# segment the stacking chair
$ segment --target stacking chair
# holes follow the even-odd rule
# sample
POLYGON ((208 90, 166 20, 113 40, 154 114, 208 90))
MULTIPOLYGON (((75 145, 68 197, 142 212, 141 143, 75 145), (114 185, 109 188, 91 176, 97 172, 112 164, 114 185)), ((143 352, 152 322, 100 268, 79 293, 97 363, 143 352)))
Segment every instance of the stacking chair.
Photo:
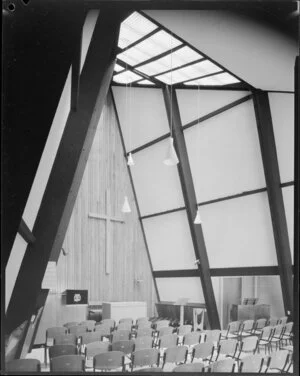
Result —
POLYGON ((59 334, 61 335, 55 335, 53 338, 54 342, 53 340, 54 345, 61 345, 66 344, 77 345, 77 336, 73 333, 69 333, 67 334, 63 334, 65 335, 59 334))
POLYGON ((198 372, 203 372, 204 370, 205 365, 202 363, 194 363, 190 364, 183 364, 175 367, 172 372, 183 372, 181 373, 190 372, 195 372, 200 373, 198 372))
POLYGON ((246 357, 242 359, 240 364, 239 371, 241 373, 260 373, 262 369, 264 361, 264 358, 261 356, 257 354, 255 355, 251 355, 246 357))
POLYGON ((138 326, 139 323, 146 322, 150 322, 150 321, 148 317, 140 317, 136 319, 136 323, 138 326))
POLYGON ((71 321, 73 322, 68 322, 63 325, 64 327, 69 328, 69 327, 79 325, 79 322, 77 322, 71 321))
POLYGON ((152 336, 142 336, 140 337, 136 337, 134 340, 135 346, 134 350, 136 351, 142 349, 152 348, 153 347, 154 341, 152 336))
POLYGON ((240 321, 233 321, 228 324, 227 331, 222 331, 221 334, 221 339, 231 339, 236 338, 237 340, 239 335, 241 323, 240 321))
POLYGON ((72 326, 68 328, 68 332, 70 333, 74 333, 77 337, 80 337, 82 333, 84 333, 88 331, 88 327, 84 325, 75 325, 77 326, 72 326))
POLYGON ((143 367, 151 367, 155 366, 159 367, 159 363, 160 357, 159 350, 154 348, 150 348, 152 349, 144 349, 135 351, 132 353, 131 362, 131 371, 138 367, 140 368, 143 367))
POLYGON ((251 336, 254 326, 254 320, 247 320, 243 321, 240 327, 239 334, 239 339, 241 339, 246 336, 251 336))
POLYGON ((238 361, 245 356, 252 355, 254 355, 257 349, 258 341, 258 337, 256 336, 250 336, 242 339, 239 345, 236 358, 238 361))
POLYGON ((265 349, 265 355, 267 352, 267 348, 269 353, 270 353, 270 341, 272 337, 273 331, 273 327, 269 326, 267 326, 263 328, 261 333, 259 337, 258 338, 257 350, 258 354, 260 351, 260 347, 263 346, 265 349))
POLYGON ((108 326, 100 326, 100 325, 95 327, 95 331, 96 333, 100 333, 101 337, 101 340, 103 340, 103 338, 107 338, 105 339, 110 340, 112 335, 111 330, 112 329, 108 326))
POLYGON ((272 352, 268 360, 267 365, 265 372, 274 372, 278 371, 281 373, 283 373, 288 364, 289 360, 289 354, 288 350, 280 350, 278 351, 272 352))
POLYGON ((288 317, 286 316, 282 316, 284 317, 279 318, 278 323, 278 325, 285 325, 287 323, 288 317))
POLYGON ((6 363, 5 367, 5 371, 8 372, 29 372, 27 373, 41 372, 41 364, 39 360, 35 359, 31 359, 27 358, 28 359, 16 359, 6 363))
POLYGON ((122 318, 119 320, 119 324, 125 323, 126 324, 130 324, 131 327, 133 324, 133 319, 131 318, 122 318))
POLYGON ((176 333, 173 334, 165 335, 159 338, 157 346, 160 350, 160 355, 163 356, 165 350, 170 347, 174 347, 178 345, 178 337, 176 333))
POLYGON ((61 345, 54 345, 50 347, 49 348, 49 358, 50 360, 55 357, 59 356, 68 355, 77 355, 78 351, 77 346, 69 344, 63 344, 61 345))
POLYGON ((111 319, 104 319, 99 323, 101 324, 97 324, 96 322, 96 326, 99 325, 106 325, 112 328, 116 327, 115 326, 115 320, 111 319))
POLYGON ((117 331, 122 330, 130 330, 131 332, 132 328, 132 324, 125 322, 118 324, 116 331, 117 329, 117 331))
POLYGON ((279 319, 277 318, 269 318, 267 322, 267 326, 274 326, 278 324, 279 319))
POLYGON ((94 331, 95 326, 96 322, 95 320, 87 320, 80 322, 79 326, 80 325, 82 325, 87 327, 87 331, 94 331))
POLYGON ((51 359, 50 364, 50 372, 84 372, 85 370, 85 364, 84 357, 80 355, 66 355, 62 356, 59 356, 51 359))
POLYGON ((228 357, 235 358, 237 351, 238 345, 238 341, 234 339, 226 339, 228 340, 224 340, 220 341, 219 345, 218 345, 216 357, 214 360, 215 361, 223 359, 228 357))
POLYGON ((235 363, 234 359, 227 358, 229 359, 220 360, 213 363, 209 366, 209 371, 213 373, 217 372, 230 373, 234 373, 235 363))
POLYGON ((214 346, 213 342, 208 342, 210 341, 204 343, 200 343, 194 346, 192 353, 192 360, 191 358, 192 363, 201 362, 206 362, 210 363, 213 356, 214 350, 214 346))
POLYGON ((206 334, 205 335, 205 342, 213 342, 214 346, 217 347, 220 341, 221 337, 221 330, 216 329, 214 330, 206 330, 202 332, 200 332, 201 337, 202 337, 202 333, 206 334))
POLYGON ((127 355, 132 353, 134 349, 135 343, 133 339, 129 339, 131 340, 125 340, 117 341, 112 343, 112 351, 120 351, 127 355))
POLYGON ((158 322, 157 320, 155 324, 154 325, 157 332, 160 328, 165 327, 170 325, 170 320, 158 320, 158 322))
POLYGON ((256 320, 254 324, 253 331, 252 329, 252 334, 260 335, 262 331, 262 329, 266 326, 267 320, 268 319, 262 318, 257 320, 256 320))
POLYGON ((90 343, 96 342, 100 342, 101 341, 103 336, 102 335, 101 331, 98 331, 94 332, 87 332, 82 334, 80 338, 81 349, 81 353, 82 351, 84 353, 86 345, 90 343))
POLYGON ((139 328, 149 327, 149 329, 152 325, 152 322, 147 319, 146 320, 138 319, 136 322, 136 326, 137 330, 139 328))
POLYGON ((192 325, 182 325, 177 328, 177 333, 179 340, 179 344, 182 344, 183 338, 184 335, 191 332, 192 330, 192 325))
POLYGON ((67 334, 68 330, 66 327, 51 327, 46 330, 46 338, 44 346, 45 351, 44 354, 44 361, 46 365, 47 363, 47 349, 54 344, 54 337, 57 335, 62 335, 67 334))
POLYGON ((150 327, 141 327, 143 328, 138 328, 135 334, 137 336, 135 337, 151 336, 152 336, 154 332, 152 328, 150 327))
MULTIPOLYGON (((181 363, 186 363, 188 352, 188 348, 185 346, 177 346, 175 347, 169 347, 165 350, 163 358, 163 363, 162 368, 166 371, 170 370, 169 369, 169 368, 166 370, 165 368, 166 364, 170 363, 173 364, 177 365, 181 363)), ((175 367, 173 366, 172 370, 175 367)))
POLYGON ((85 355, 86 367, 88 368, 92 368, 93 366, 93 357, 98 354, 111 351, 112 346, 110 342, 106 342, 96 341, 95 342, 87 343, 85 346, 85 355))
POLYGON ((281 342, 285 341, 285 344, 290 343, 292 343, 293 337, 292 328, 293 330, 293 322, 288 322, 290 323, 285 324, 284 329, 282 335, 281 342))
POLYGON ((200 332, 196 331, 195 332, 191 332, 184 335, 183 337, 182 344, 188 348, 188 355, 191 355, 191 353, 195 345, 199 344, 201 335, 200 336, 200 332))
POLYGON ((174 330, 174 328, 170 326, 163 326, 165 327, 160 327, 157 331, 157 336, 160 337, 165 335, 172 334, 174 330))
POLYGON ((114 331, 112 334, 112 342, 114 342, 124 340, 128 340, 130 339, 131 331, 129 330, 117 330, 119 331, 114 331))
POLYGON ((284 326, 282 325, 277 325, 273 327, 273 329, 272 336, 270 340, 270 346, 272 351, 272 345, 275 344, 275 350, 279 349, 282 341, 282 337, 284 332, 284 326))
POLYGON ((124 360, 124 353, 120 351, 108 351, 110 352, 101 353, 94 356, 93 361, 93 367, 94 373, 96 370, 107 371, 112 371, 112 370, 124 372, 125 371, 124 360))

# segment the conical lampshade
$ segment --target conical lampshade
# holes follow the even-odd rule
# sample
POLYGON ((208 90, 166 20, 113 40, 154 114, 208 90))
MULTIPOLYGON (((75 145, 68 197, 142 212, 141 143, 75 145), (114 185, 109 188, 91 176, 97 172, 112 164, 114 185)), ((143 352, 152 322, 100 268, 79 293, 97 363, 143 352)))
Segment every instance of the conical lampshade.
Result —
POLYGON ((172 137, 170 137, 169 140, 169 144, 167 153, 166 157, 164 161, 164 164, 168 166, 173 166, 178 164, 179 162, 176 152, 174 147, 173 142, 174 141, 172 137))
POLYGON ((199 209, 197 209, 196 218, 195 216, 194 224, 201 224, 202 222, 199 209))
POLYGON ((129 153, 127 163, 128 166, 132 166, 136 163, 134 161, 131 153, 129 153))
POLYGON ((128 198, 126 195, 124 198, 124 202, 122 208, 122 212, 125 213, 130 213, 131 211, 131 209, 129 203, 128 198))

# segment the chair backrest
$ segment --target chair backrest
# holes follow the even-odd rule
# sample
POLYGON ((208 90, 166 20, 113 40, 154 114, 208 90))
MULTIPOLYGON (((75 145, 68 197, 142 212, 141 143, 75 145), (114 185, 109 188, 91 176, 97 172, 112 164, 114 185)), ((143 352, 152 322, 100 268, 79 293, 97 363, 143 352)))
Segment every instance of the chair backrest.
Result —
POLYGON ((165 350, 164 355, 163 364, 168 363, 173 363, 186 362, 188 352, 188 348, 185 346, 177 346, 175 347, 169 347, 165 350))
POLYGON ((199 344, 201 335, 200 332, 195 331, 197 332, 191 332, 184 335, 183 340, 183 345, 191 346, 192 345, 199 344))
POLYGON ((223 354, 228 355, 234 357, 236 353, 238 344, 238 341, 234 339, 226 339, 228 340, 223 340, 219 343, 218 354, 223 354))
POLYGON ((69 328, 69 327, 79 325, 79 322, 71 321, 73 322, 68 322, 63 325, 64 327, 69 328))
POLYGON ((49 327, 51 328, 47 328, 46 333, 46 345, 49 339, 53 339, 55 335, 61 335, 66 334, 68 333, 68 329, 65 327, 49 327))
POLYGON ((120 351, 108 351, 110 352, 102 353, 98 354, 94 356, 93 360, 94 372, 96 369, 105 370, 109 370, 116 369, 120 367, 124 370, 124 353, 120 351))
POLYGON ((184 336, 186 334, 191 332, 192 330, 192 325, 182 325, 177 328, 177 334, 180 336, 184 336))
POLYGON ((68 328, 68 332, 71 333, 73 333, 78 336, 88 331, 88 327, 84 325, 75 325, 77 326, 72 326, 68 328))
POLYGON ((135 348, 134 346, 134 351, 136 351, 142 349, 152 348, 153 346, 153 341, 154 341, 152 336, 142 336, 140 337, 136 337, 134 340, 135 348))
POLYGON ((217 372, 232 373, 234 372, 235 362, 235 360, 230 358, 227 358, 229 359, 220 360, 213 363, 209 366, 209 368, 211 371, 212 372, 217 372))
POLYGON ((162 327, 165 327, 170 325, 170 320, 159 320, 155 322, 155 326, 156 330, 158 330, 162 327))
POLYGON ((75 345, 77 344, 77 336, 73 333, 67 333, 69 334, 60 335, 62 334, 56 335, 53 337, 54 345, 70 344, 75 345))
POLYGON ((97 324, 96 322, 96 326, 99 325, 105 325, 110 327, 113 328, 115 327, 115 320, 111 319, 104 319, 99 323, 101 324, 97 324))
POLYGON ((241 361, 239 372, 246 373, 259 373, 261 370, 264 362, 264 358, 262 356, 258 355, 249 355, 251 356, 244 357, 241 361))
POLYGON ((174 328, 170 326, 163 326, 165 327, 160 327, 158 330, 158 336, 160 337, 165 335, 172 334, 174 330, 174 328))
POLYGON ((130 324, 132 327, 133 323, 133 319, 129 317, 125 317, 127 318, 122 318, 119 320, 119 324, 125 323, 126 324, 130 324))
POLYGON ((283 370, 285 367, 288 361, 289 354, 288 350, 280 350, 271 353, 268 364, 267 363, 268 371, 270 368, 270 370, 274 369, 283 370))
POLYGON ((271 326, 264 326, 266 327, 262 328, 261 334, 259 338, 259 339, 270 340, 272 336, 273 331, 273 327, 271 326))
POLYGON ((111 348, 112 346, 110 342, 106 342, 96 341, 94 342, 93 342, 86 344, 85 351, 85 355, 88 357, 93 357, 98 354, 111 351, 111 348))
POLYGON ((136 323, 137 329, 147 328, 151 328, 152 326, 152 322, 150 321, 140 321, 136 323))
POLYGON ((254 325, 254 320, 246 320, 242 322, 241 327, 241 332, 245 331, 249 331, 253 329, 254 325))
POLYGON ((62 355, 64 356, 59 356, 51 359, 50 364, 50 371, 53 372, 84 372, 85 368, 85 361, 83 356, 79 355, 62 355))
POLYGON ((134 340, 130 339, 132 340, 125 340, 117 341, 112 343, 112 351, 121 351, 125 354, 129 354, 133 352, 135 344, 134 340))
POLYGON ((204 331, 205 335, 205 342, 212 342, 217 345, 218 345, 219 342, 221 337, 221 330, 217 329, 213 329, 215 330, 206 330, 204 331))
POLYGON ((28 359, 16 359, 6 363, 5 367, 5 371, 10 372, 40 372, 41 370, 41 364, 39 360, 35 359, 31 359, 27 358, 28 359))
POLYGON ((93 331, 98 332, 102 332, 103 334, 101 335, 110 335, 111 333, 111 327, 108 325, 104 324, 102 325, 97 325, 95 326, 95 330, 93 331))
POLYGON ((87 320, 80 322, 79 326, 80 325, 85 326, 87 327, 89 331, 93 331, 95 327, 96 321, 94 320, 87 320))
POLYGON ((283 325, 276 325, 273 327, 273 331, 272 336, 277 338, 281 337, 282 333, 283 333, 284 327, 283 325))
POLYGON ((241 322, 239 321, 233 321, 228 324, 227 333, 233 334, 238 333, 241 325, 241 322))
POLYGON ((69 355, 77 355, 77 348, 75 345, 65 344, 63 345, 56 345, 49 347, 49 358, 51 359, 58 356, 69 355))
POLYGON ((125 322, 118 324, 117 329, 118 330, 130 330, 130 332, 132 328, 132 324, 125 322))
POLYGON ((267 322, 267 319, 263 318, 256 320, 254 326, 255 330, 259 329, 257 330, 259 330, 265 327, 267 322))
POLYGON ((284 327, 284 335, 288 335, 292 332, 293 326, 293 322, 288 322, 290 323, 286 323, 284 327))
POLYGON ((94 332, 90 332, 82 333, 81 338, 81 345, 83 345, 98 341, 101 341, 102 337, 102 332, 100 331, 96 331, 94 332))
POLYGON ((143 327, 141 328, 139 327, 136 332, 136 337, 151 336, 153 335, 153 329, 150 327, 143 327))
POLYGON ((114 342, 124 340, 128 340, 130 338, 131 332, 130 330, 119 330, 112 333, 112 342, 114 342))
POLYGON ((240 346, 241 346, 241 351, 246 352, 255 351, 257 347, 258 339, 258 337, 256 336, 250 336, 242 339, 240 346))
POLYGON ((277 325, 278 321, 278 318, 269 318, 268 323, 267 321, 267 326, 273 326, 277 325))
POLYGON ((177 346, 178 342, 178 337, 176 333, 173 334, 165 335, 159 338, 159 340, 158 344, 159 348, 164 348, 173 347, 177 346))
POLYGON ((200 363, 184 364, 180 365, 175 367, 172 371, 173 372, 183 372, 181 373, 190 372, 203 372, 205 366, 204 364, 199 362, 200 363))
POLYGON ((134 351, 132 354, 132 369, 136 366, 147 366, 151 367, 154 365, 159 366, 159 362, 160 356, 159 350, 154 348, 150 348, 152 349, 145 349, 134 351))
POLYGON ((192 354, 192 359, 211 359, 214 350, 214 346, 213 342, 209 342, 200 343, 194 346, 192 354))
POLYGON ((141 322, 151 322, 148 317, 140 317, 136 319, 136 324, 139 324, 141 322))
POLYGON ((284 316, 280 318, 279 317, 278 324, 285 325, 287 323, 288 317, 286 316, 284 316))

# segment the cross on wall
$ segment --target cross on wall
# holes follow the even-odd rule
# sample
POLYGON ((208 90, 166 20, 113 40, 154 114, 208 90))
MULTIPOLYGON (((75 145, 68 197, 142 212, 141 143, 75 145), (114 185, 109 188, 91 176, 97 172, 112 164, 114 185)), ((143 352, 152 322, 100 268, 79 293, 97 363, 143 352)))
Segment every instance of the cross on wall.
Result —
POLYGON ((105 270, 106 274, 110 274, 111 270, 111 226, 112 222, 126 223, 125 222, 123 218, 113 217, 111 214, 110 196, 110 192, 107 188, 106 193, 106 214, 99 214, 90 212, 88 215, 89 218, 97 219, 106 221, 106 236, 105 257, 105 270))

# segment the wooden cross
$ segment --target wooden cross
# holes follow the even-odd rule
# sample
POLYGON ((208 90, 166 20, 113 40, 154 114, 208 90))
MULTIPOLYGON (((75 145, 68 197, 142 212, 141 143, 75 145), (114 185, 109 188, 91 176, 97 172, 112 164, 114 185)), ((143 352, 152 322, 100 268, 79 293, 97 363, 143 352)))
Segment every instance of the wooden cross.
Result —
POLYGON ((105 268, 106 274, 110 274, 111 268, 111 260, 110 262, 111 254, 111 222, 117 222, 124 223, 124 220, 121 218, 112 217, 111 215, 110 196, 110 191, 106 189, 106 214, 103 215, 89 212, 88 217, 96 219, 101 219, 106 221, 106 239, 105 260, 105 268))

